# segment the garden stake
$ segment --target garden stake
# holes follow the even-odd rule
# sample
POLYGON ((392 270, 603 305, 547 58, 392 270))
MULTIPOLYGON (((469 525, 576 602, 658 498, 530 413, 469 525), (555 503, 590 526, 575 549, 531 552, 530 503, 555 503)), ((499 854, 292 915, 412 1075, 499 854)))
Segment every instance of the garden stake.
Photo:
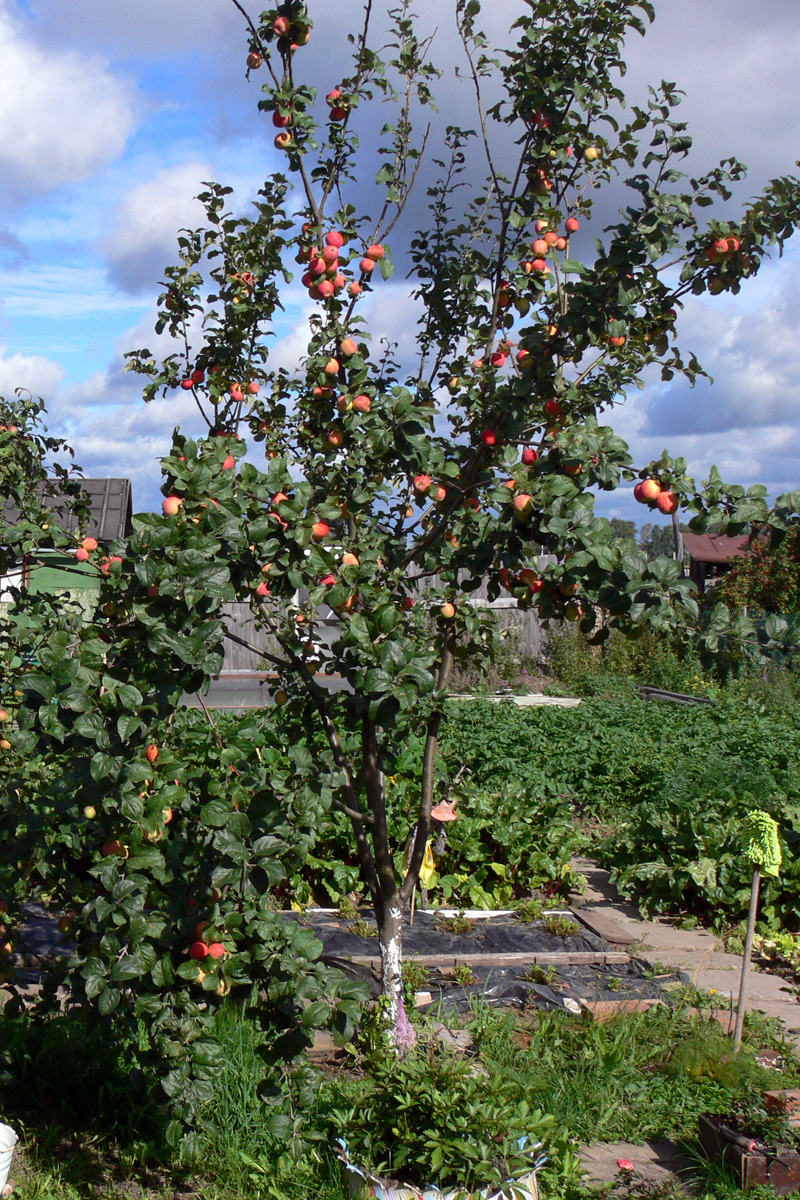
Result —
POLYGON ((751 958, 760 885, 761 870, 760 866, 756 865, 752 879, 749 909, 738 1000, 734 1039, 734 1052, 738 1053, 741 1046, 745 1009, 747 982, 747 977, 751 958))
POLYGON ((745 1011, 747 976, 751 958, 758 903, 761 872, 777 877, 782 857, 777 824, 771 816, 762 810, 753 810, 747 814, 744 825, 743 836, 745 854, 754 868, 751 891, 734 1036, 734 1052, 738 1053, 741 1046, 745 1011))

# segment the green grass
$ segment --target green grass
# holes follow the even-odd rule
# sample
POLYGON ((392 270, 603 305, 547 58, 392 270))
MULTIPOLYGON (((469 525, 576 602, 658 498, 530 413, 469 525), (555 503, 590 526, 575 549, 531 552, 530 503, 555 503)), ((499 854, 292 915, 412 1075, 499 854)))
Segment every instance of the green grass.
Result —
MULTIPOLYGON (((136 1182, 148 1198, 178 1190, 213 1200, 345 1200, 347 1193, 327 1134, 319 1141, 279 1148, 270 1140, 258 1088, 261 1077, 258 1032, 233 1004, 220 1012, 219 1033, 225 1048, 225 1066, 216 1079, 206 1113, 206 1138, 201 1164, 190 1169, 175 1161, 159 1139, 159 1126, 144 1088, 132 1093, 124 1072, 124 1043, 113 1045, 71 1018, 49 1023, 44 1031, 27 1022, 0 1018, 0 1113, 21 1131, 26 1148, 26 1171, 15 1192, 15 1200, 118 1200, 136 1182)), ((755 1098, 767 1087, 800 1085, 800 1062, 783 1042, 775 1023, 748 1017, 743 1056, 732 1062, 731 1043, 711 1020, 685 1020, 682 1012, 659 1009, 602 1024, 557 1013, 502 1014, 478 1005, 467 1021, 488 1070, 518 1082, 531 1106, 551 1113, 573 1141, 629 1141, 670 1138, 692 1150, 699 1113, 759 1112, 755 1098), (786 1070, 778 1075, 754 1064, 754 1049, 772 1045, 785 1055, 786 1070)), ((553 1149, 558 1168, 549 1168, 543 1181, 547 1200, 645 1200, 670 1200, 679 1194, 617 1188, 594 1191, 581 1182, 572 1151, 561 1141, 553 1149)), ((312 1113, 312 1126, 327 1131, 333 1113, 357 1103, 366 1084, 350 1072, 324 1083, 312 1113)), ((717 1168, 698 1160, 694 1194, 709 1200, 742 1200, 743 1193, 717 1168)))

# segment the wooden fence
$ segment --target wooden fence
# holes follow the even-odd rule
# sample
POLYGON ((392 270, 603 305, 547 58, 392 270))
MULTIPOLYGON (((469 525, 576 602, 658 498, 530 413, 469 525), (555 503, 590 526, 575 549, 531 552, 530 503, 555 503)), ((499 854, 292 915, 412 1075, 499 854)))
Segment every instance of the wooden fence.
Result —
MULTIPOLYGON (((265 651, 279 653, 279 648, 272 637, 258 628, 248 604, 231 602, 224 606, 224 618, 230 631, 252 648, 246 647, 230 639, 225 639, 222 675, 263 674, 270 670, 269 664, 264 662, 260 652, 265 651)), ((469 602, 489 609, 496 614, 497 627, 505 639, 512 644, 516 656, 538 660, 544 659, 548 648, 547 635, 540 622, 535 609, 520 610, 513 597, 502 595, 491 602, 488 597, 488 586, 485 582, 469 596, 469 602)), ((315 632, 322 642, 330 642, 335 636, 339 619, 325 606, 315 620, 315 632)), ((421 582, 420 591, 442 587, 442 581, 435 576, 421 582)), ((539 561, 540 569, 550 560, 542 556, 539 561)))

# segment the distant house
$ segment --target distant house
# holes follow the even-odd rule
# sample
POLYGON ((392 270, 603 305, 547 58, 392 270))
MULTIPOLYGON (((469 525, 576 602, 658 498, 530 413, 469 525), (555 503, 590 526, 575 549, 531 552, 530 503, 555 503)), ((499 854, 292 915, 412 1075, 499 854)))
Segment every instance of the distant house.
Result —
POLYGON ((734 537, 712 534, 697 534, 685 531, 682 535, 684 549, 690 556, 689 575, 701 593, 711 591, 730 567, 733 560, 746 554, 751 546, 750 535, 744 534, 734 537))
MULTIPOLYGON (((100 589, 100 577, 95 566, 77 562, 72 556, 58 552, 38 552, 35 559, 28 557, 13 568, 6 577, 0 578, 0 601, 9 599, 7 588, 12 583, 17 587, 21 582, 32 591, 61 590, 78 593, 100 589)), ((81 488, 88 500, 90 514, 85 534, 96 538, 101 546, 130 533, 132 528, 132 493, 130 479, 81 479, 81 488)), ((42 485, 40 490, 44 506, 53 512, 55 520, 69 532, 77 529, 77 518, 66 508, 64 495, 52 490, 52 481, 47 485, 42 485)), ((13 526, 20 513, 11 500, 6 500, 1 514, 6 525, 13 526)))

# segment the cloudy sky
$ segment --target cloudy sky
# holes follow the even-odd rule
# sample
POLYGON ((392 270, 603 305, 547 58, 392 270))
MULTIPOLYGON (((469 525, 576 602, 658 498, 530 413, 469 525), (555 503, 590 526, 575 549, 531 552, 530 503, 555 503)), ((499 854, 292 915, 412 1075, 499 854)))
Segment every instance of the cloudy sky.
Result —
MULTIPOLYGON (((242 18, 227 0, 0 0, 0 395, 24 386, 47 399, 50 428, 70 439, 86 475, 127 475, 133 479, 135 508, 154 507, 158 498, 157 458, 167 447, 173 425, 192 422, 191 402, 182 395, 144 406, 135 377, 123 374, 123 351, 157 344, 152 334, 154 303, 163 267, 173 261, 176 230, 200 221, 195 195, 202 180, 215 178, 234 187, 238 204, 245 205, 266 175, 281 167, 265 118, 257 113, 258 79, 244 80, 246 44, 242 18)), ((773 494, 800 486, 800 238, 737 297, 693 300, 680 320, 683 347, 695 351, 715 383, 652 385, 617 410, 612 422, 643 462, 667 448, 686 457, 698 477, 716 462, 727 480, 766 483, 773 494)), ((691 166, 699 171, 734 153, 751 167, 743 200, 774 176, 791 173, 800 154, 800 23, 794 0, 655 0, 658 20, 645 41, 635 38, 629 46, 626 91, 633 102, 645 100, 647 84, 670 78, 688 93, 681 112, 696 140, 691 166)), ((324 93, 339 80, 331 75, 331 46, 358 17, 360 0, 310 0, 316 28, 305 58, 308 76, 324 93)), ((419 6, 438 23, 436 60, 447 70, 441 86, 443 120, 451 110, 467 125, 454 74, 457 58, 449 0, 419 6)), ((404 284, 382 284, 369 319, 374 332, 404 341, 411 334, 404 284)), ((299 343, 305 307, 299 292, 287 308, 277 360, 289 363, 299 343)), ((519 0, 490 0, 485 25, 502 39, 519 0)), ((604 504, 606 515, 643 516, 627 492, 604 504)))

